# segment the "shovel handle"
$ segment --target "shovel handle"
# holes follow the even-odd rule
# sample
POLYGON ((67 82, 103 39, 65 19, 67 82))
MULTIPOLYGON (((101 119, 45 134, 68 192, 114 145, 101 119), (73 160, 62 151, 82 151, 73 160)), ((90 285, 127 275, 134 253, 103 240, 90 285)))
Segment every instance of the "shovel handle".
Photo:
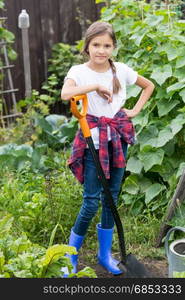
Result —
POLYGON ((70 101, 71 109, 72 114, 77 118, 80 124, 81 129, 84 136, 86 138, 91 136, 91 134, 88 123, 87 122, 86 117, 88 106, 88 99, 86 94, 82 94, 84 95, 80 95, 72 97, 70 101), (79 100, 82 100, 82 111, 80 112, 77 106, 77 104, 79 100))
POLYGON ((71 111, 74 116, 79 119, 80 126, 85 139, 90 150, 97 170, 98 176, 104 190, 107 199, 108 199, 111 210, 117 227, 119 242, 121 258, 122 260, 120 264, 120 269, 126 271, 124 265, 126 262, 126 251, 125 247, 124 234, 122 224, 116 207, 113 200, 111 192, 100 162, 98 158, 98 156, 95 150, 95 149, 89 126, 86 119, 86 115, 88 106, 88 102, 87 95, 85 94, 83 95, 75 96, 71 98, 71 111), (77 105, 78 100, 82 100, 82 112, 79 112, 77 105))

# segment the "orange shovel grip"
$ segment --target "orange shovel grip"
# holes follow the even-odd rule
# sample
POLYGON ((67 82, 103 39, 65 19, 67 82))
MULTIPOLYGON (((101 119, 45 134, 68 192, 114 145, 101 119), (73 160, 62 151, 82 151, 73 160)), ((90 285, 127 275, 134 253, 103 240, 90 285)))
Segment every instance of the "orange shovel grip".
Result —
POLYGON ((91 134, 88 123, 87 122, 86 117, 88 105, 88 101, 87 96, 85 93, 84 95, 80 95, 72 97, 72 98, 70 101, 71 107, 71 111, 72 113, 79 121, 82 132, 85 138, 90 137, 91 135, 91 134), (80 100, 82 100, 82 109, 81 113, 78 109, 77 104, 77 102, 80 100))

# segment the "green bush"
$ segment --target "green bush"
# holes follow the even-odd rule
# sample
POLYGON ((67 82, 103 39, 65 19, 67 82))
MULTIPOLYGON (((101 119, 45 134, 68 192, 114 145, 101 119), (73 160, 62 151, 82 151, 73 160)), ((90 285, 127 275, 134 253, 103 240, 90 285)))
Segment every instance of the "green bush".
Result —
POLYGON ((62 233, 57 230, 55 238, 55 242, 67 242, 67 238, 74 221, 76 214, 79 209, 81 201, 81 194, 82 190, 81 185, 76 182, 76 180, 69 169, 66 164, 69 154, 62 152, 56 152, 51 151, 48 155, 45 164, 47 168, 44 172, 36 171, 38 170, 33 171, 28 163, 23 166, 25 167, 18 170, 11 170, 9 166, 1 166, 0 170, 2 175, 0 181, 0 211, 8 212, 15 217, 16 227, 18 231, 24 231, 32 241, 41 243, 43 245, 47 244, 52 231, 56 224, 61 224, 62 233))
MULTIPOLYGON (((152 80, 156 87, 155 91, 143 110, 138 116, 133 119, 136 131, 137 141, 135 145, 129 148, 126 178, 122 190, 122 197, 127 205, 131 206, 133 214, 139 214, 146 208, 163 216, 163 210, 173 193, 184 166, 185 130, 185 82, 184 78, 185 68, 185 61, 184 57, 185 49, 184 43, 185 23, 177 18, 177 14, 172 10, 167 10, 163 7, 160 9, 155 10, 152 4, 148 4, 143 1, 135 1, 111 1, 111 4, 102 9, 101 19, 109 22, 113 24, 116 34, 118 42, 118 46, 114 54, 116 60, 124 62, 138 71, 138 73, 152 80)), ((138 98, 140 91, 138 87, 133 86, 128 89, 128 102, 127 107, 132 107, 138 98)))
POLYGON ((51 245, 47 248, 43 247, 38 244, 34 244, 27 238, 26 234, 22 233, 18 238, 11 233, 13 225, 14 218, 9 214, 8 214, 0 218, 0 278, 56 278, 62 277, 63 274, 61 270, 62 267, 68 267, 71 274, 70 273, 69 277, 96 277, 94 270, 88 267, 85 268, 76 274, 72 274, 72 266, 69 259, 65 255, 66 253, 71 254, 77 254, 75 247, 59 244, 51 245))
POLYGON ((78 46, 65 44, 61 43, 56 43, 52 48, 52 52, 51 57, 48 61, 49 66, 48 67, 48 78, 46 82, 42 84, 42 90, 46 92, 46 94, 42 94, 41 97, 42 100, 45 100, 51 104, 53 104, 57 101, 61 100, 60 94, 62 85, 63 85, 65 76, 72 65, 81 63, 83 59, 81 54, 79 53, 78 46))

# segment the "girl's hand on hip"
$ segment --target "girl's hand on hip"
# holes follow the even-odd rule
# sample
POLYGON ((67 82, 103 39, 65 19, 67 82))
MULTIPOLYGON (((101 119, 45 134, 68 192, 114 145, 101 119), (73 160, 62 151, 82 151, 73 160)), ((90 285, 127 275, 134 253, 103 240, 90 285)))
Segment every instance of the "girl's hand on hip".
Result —
POLYGON ((108 103, 111 103, 112 101, 112 93, 105 87, 100 85, 99 84, 96 90, 96 91, 98 94, 100 96, 104 99, 108 101, 108 103))
POLYGON ((128 109, 124 108, 123 110, 124 110, 128 118, 132 118, 138 115, 139 112, 133 109, 128 109))

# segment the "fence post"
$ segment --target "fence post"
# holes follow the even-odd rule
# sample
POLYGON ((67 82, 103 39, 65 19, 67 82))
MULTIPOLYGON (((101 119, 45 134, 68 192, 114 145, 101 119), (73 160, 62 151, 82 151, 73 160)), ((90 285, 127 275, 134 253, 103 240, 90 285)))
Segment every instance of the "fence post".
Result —
POLYGON ((18 17, 18 27, 21 29, 22 33, 22 38, 23 56, 24 68, 25 86, 25 97, 30 97, 32 88, 31 87, 31 80, 30 61, 29 45, 28 32, 28 28, 30 27, 29 16, 24 8, 22 10, 18 17))

